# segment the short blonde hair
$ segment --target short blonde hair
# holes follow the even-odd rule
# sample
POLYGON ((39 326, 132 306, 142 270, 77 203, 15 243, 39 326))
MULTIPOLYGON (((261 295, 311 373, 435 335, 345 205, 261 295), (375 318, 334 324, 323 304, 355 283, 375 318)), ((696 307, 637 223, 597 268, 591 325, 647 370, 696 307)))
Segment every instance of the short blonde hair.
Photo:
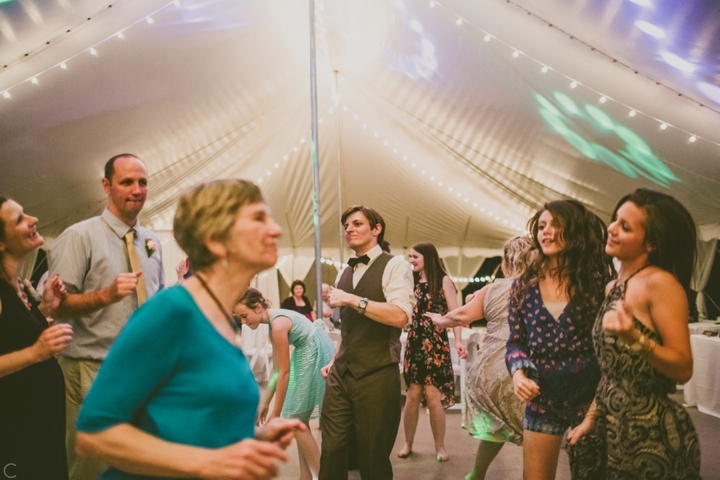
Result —
POLYGON ((238 179, 225 179, 203 183, 192 187, 181 195, 174 218, 173 225, 174 236, 178 244, 188 255, 192 269, 196 271, 201 271, 209 267, 218 260, 216 256, 210 252, 205 243, 205 237, 218 241, 224 241, 228 239, 230 231, 236 220, 239 210, 244 205, 265 201, 258 187, 250 181, 238 179))

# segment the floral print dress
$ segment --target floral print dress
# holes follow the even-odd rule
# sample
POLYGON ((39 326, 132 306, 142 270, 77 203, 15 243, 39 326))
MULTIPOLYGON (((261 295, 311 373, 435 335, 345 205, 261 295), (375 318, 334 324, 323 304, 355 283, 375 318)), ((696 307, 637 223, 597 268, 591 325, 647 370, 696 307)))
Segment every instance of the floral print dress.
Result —
MULTIPOLYGON (((413 311, 413 322, 408 328, 407 342, 404 359, 404 378, 407 385, 414 383, 421 385, 433 385, 439 390, 443 406, 447 408, 455 404, 454 391, 454 378, 447 332, 445 328, 438 327, 430 320, 422 316, 429 312, 444 315, 448 312, 447 302, 441 289, 437 299, 431 299, 427 282, 421 282, 416 285, 414 293, 417 301, 413 311)), ((424 406, 426 402, 423 390, 422 402, 424 406)))

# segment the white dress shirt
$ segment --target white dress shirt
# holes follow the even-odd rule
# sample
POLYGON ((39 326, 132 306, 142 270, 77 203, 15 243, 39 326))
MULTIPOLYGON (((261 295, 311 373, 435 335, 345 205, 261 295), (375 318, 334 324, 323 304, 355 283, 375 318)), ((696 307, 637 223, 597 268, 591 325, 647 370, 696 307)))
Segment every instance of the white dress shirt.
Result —
MULTIPOLYGON (((412 269, 402 256, 394 256, 388 263, 383 273, 382 280, 382 290, 387 302, 395 305, 401 308, 408 318, 408 323, 412 322, 412 313, 416 300, 414 294, 414 283, 412 269)), ((368 264, 358 263, 353 272, 353 287, 356 287, 359 281, 372 263, 381 255, 382 251, 381 246, 377 245, 366 253, 369 258, 368 264)), ((336 287, 345 270, 343 269, 338 274, 335 283, 336 287)), ((346 268, 353 268, 348 265, 346 268)))

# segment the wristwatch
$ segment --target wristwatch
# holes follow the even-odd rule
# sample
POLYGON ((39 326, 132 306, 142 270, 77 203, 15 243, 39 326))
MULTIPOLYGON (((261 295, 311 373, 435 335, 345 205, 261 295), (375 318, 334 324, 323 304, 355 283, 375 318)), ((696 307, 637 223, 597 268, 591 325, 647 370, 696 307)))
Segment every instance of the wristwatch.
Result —
POLYGON ((357 306, 358 312, 362 315, 364 315, 364 313, 367 307, 369 301, 368 298, 363 297, 365 298, 361 298, 357 306))

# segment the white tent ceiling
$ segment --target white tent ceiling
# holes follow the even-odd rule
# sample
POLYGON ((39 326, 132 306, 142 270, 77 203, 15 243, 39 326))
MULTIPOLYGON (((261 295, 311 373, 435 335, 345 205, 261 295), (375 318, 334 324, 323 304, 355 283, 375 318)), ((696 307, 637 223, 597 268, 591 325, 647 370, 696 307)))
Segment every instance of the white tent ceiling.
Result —
MULTIPOLYGON (((659 0, 442 0, 318 0, 318 63, 323 247, 338 247, 338 170, 342 179, 342 207, 360 203, 378 208, 388 222, 387 239, 397 248, 428 240, 441 247, 462 247, 480 254, 499 248, 544 201, 576 197, 607 220, 618 198, 641 185, 675 194, 691 211, 699 224, 717 224, 720 201, 720 10, 715 0, 689 0, 664 7, 659 0)), ((282 247, 307 248, 312 245, 308 28, 306 0, 180 0, 179 5, 157 0, 119 0, 110 5, 94 0, 16 0, 0 2, 0 90, 11 98, 0 98, 0 194, 15 198, 41 220, 40 230, 53 237, 69 225, 99 212, 106 202, 99 181, 104 160, 120 152, 133 152, 146 161, 151 175, 150 194, 141 221, 159 230, 168 230, 177 194, 185 187, 210 178, 237 176, 258 180, 283 231, 282 247)))

